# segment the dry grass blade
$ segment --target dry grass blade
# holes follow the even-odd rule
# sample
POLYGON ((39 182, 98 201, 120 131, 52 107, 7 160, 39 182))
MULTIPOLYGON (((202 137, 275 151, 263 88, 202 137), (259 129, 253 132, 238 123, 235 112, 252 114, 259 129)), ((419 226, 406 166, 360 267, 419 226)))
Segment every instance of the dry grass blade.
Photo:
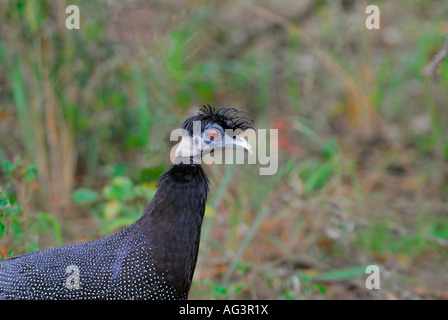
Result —
POLYGON ((437 71, 437 70, 445 57, 447 56, 448 52, 448 38, 447 38, 444 43, 441 49, 435 54, 433 58, 422 70, 422 75, 429 77, 432 77, 433 81, 438 82, 440 78, 440 76, 437 71))

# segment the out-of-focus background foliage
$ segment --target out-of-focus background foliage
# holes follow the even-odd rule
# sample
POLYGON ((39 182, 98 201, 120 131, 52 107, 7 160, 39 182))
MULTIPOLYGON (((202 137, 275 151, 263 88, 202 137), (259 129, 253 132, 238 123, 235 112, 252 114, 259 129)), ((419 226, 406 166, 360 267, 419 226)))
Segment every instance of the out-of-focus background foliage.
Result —
POLYGON ((448 1, 375 1, 381 12, 380 30, 365 29, 366 8, 370 1, 335 0, 281 1, 192 1, 180 0, 158 1, 15 1, 0 1, 0 256, 4 258, 33 250, 102 237, 137 220, 154 194, 158 176, 169 167, 169 133, 200 106, 235 107, 248 111, 256 120, 256 128, 279 129, 279 170, 274 176, 260 176, 256 165, 216 165, 206 167, 211 186, 198 262, 190 299, 378 299, 415 299, 448 298, 448 60, 440 63, 438 83, 422 75, 422 70, 442 47, 448 32, 448 1), (80 6, 81 30, 67 30, 65 8, 72 3, 80 6), (367 265, 380 266, 380 290, 368 290, 365 286, 367 265))

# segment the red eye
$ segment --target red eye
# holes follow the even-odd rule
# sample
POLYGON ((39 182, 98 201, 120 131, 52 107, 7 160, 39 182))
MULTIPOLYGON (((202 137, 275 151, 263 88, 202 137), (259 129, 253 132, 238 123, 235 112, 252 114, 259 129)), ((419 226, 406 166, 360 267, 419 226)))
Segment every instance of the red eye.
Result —
POLYGON ((213 129, 209 131, 209 136, 214 139, 215 138, 218 136, 218 131, 214 129, 213 129))

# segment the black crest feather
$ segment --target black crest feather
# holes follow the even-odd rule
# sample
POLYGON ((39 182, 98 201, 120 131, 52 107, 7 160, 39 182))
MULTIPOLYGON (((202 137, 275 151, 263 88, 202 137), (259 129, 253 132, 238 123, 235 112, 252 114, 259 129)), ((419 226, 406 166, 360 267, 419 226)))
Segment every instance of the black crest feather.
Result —
POLYGON ((240 111, 235 108, 224 108, 216 110, 213 106, 208 105, 202 107, 197 115, 189 118, 182 123, 182 128, 187 130, 191 135, 193 132, 193 121, 201 121, 201 129, 204 130, 205 126, 210 123, 216 123, 220 125, 223 129, 230 129, 236 131, 237 129, 244 131, 248 129, 256 130, 252 125, 254 120, 247 116, 247 111, 240 111))
POLYGON ((213 106, 208 105, 202 107, 197 115, 189 118, 182 123, 182 128, 187 130, 191 135, 193 131, 193 121, 200 121, 202 131, 208 123, 216 123, 220 125, 223 129, 230 129, 236 131, 237 129, 244 131, 248 129, 256 130, 252 125, 254 120, 247 116, 247 112, 243 111, 240 111, 235 108, 224 108, 216 110, 213 106))
POLYGON ((247 116, 247 111, 240 111, 235 108, 224 108, 217 110, 212 106, 208 105, 200 109, 199 115, 202 115, 210 120, 219 124, 226 129, 234 129, 232 130, 240 129, 243 131, 249 129, 255 130, 253 126, 253 119, 247 116))

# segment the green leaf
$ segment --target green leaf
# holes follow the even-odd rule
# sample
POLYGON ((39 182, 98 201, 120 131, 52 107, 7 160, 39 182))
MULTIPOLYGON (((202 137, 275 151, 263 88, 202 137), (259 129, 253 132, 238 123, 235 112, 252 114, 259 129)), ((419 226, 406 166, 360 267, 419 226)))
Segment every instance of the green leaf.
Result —
POLYGON ((110 221, 116 218, 118 215, 122 207, 122 203, 116 200, 112 200, 105 204, 103 211, 104 218, 108 221, 110 221))
POLYGON ((6 228, 4 224, 2 223, 0 223, 0 238, 1 238, 6 228))
POLYGON ((236 285, 234 288, 234 292, 235 294, 239 292, 245 288, 245 285, 243 284, 238 284, 240 285, 236 285))
POLYGON ((33 127, 30 123, 30 118, 29 105, 27 97, 27 92, 24 79, 21 68, 20 60, 16 59, 12 67, 11 77, 12 85, 12 92, 14 100, 14 104, 16 108, 22 134, 23 140, 25 142, 27 149, 31 154, 35 154, 34 152, 36 148, 35 144, 32 142, 36 141, 28 138, 34 136, 32 132, 32 127, 33 127))
POLYGON ((134 187, 133 192, 136 197, 141 197, 145 199, 147 201, 151 201, 155 195, 156 191, 155 186, 153 188, 152 184, 147 183, 143 183, 145 184, 138 185, 134 187))
POLYGON ((9 207, 7 207, 2 209, 2 215, 7 214, 11 214, 11 215, 16 213, 20 210, 17 207, 13 206, 9 207))
POLYGON ((10 201, 6 198, 4 198, 0 193, 0 208, 4 208, 4 207, 8 206, 9 202, 10 201))
POLYGON ((443 148, 443 154, 446 159, 448 159, 448 141, 446 141, 443 148))
POLYGON ((38 173, 37 169, 32 165, 31 165, 25 170, 24 174, 24 178, 29 181, 33 180, 36 177, 38 173))
POLYGON ((351 268, 336 270, 329 271, 327 272, 321 273, 313 277, 314 280, 338 280, 351 279, 361 275, 365 275, 366 266, 362 266, 360 267, 351 268))
POLYGON ((74 191, 72 196, 74 201, 81 204, 91 204, 99 200, 99 196, 97 192, 91 189, 87 188, 78 188, 78 189, 74 191))
POLYGON ((149 104, 149 99, 148 92, 144 78, 142 74, 141 69, 135 66, 135 67, 132 73, 136 89, 137 106, 139 115, 137 119, 138 121, 138 125, 135 129, 138 133, 135 140, 139 144, 135 145, 141 147, 145 147, 148 145, 150 128, 152 123, 152 118, 150 114, 148 106, 149 104))
POLYGON ((119 176, 111 180, 110 184, 106 186, 103 190, 103 195, 107 200, 111 200, 124 201, 132 199, 134 197, 133 188, 133 183, 129 177, 123 176, 119 176))
POLYGON ((189 39, 191 37, 191 33, 183 30, 173 30, 170 35, 171 46, 166 56, 166 64, 171 71, 178 71, 182 70, 182 68, 186 54, 185 53, 186 47, 186 43, 189 39))
POLYGON ((304 190, 304 194, 314 191, 320 190, 325 184, 332 177, 333 173, 334 161, 330 160, 325 163, 321 165, 317 165, 313 163, 303 169, 301 173, 301 177, 305 185, 304 190))
POLYGON ((330 159, 337 154, 339 150, 338 145, 336 140, 332 139, 322 143, 322 152, 324 156, 328 159, 330 159))
POLYGON ((56 218, 44 212, 40 212, 39 211, 38 216, 42 221, 47 222, 50 226, 57 240, 59 245, 62 245, 63 243, 60 226, 56 218))
POLYGON ((7 160, 3 161, 2 167, 2 171, 6 173, 8 173, 12 171, 13 171, 11 162, 7 160))
POLYGON ((214 284, 213 287, 213 291, 219 295, 226 295, 228 291, 226 288, 217 284, 214 284))
POLYGON ((118 164, 113 167, 113 171, 112 176, 114 177, 123 176, 128 168, 127 167, 126 165, 122 164, 118 164))
POLYGON ((313 283, 313 285, 320 293, 324 294, 326 293, 326 289, 325 286, 324 286, 321 284, 317 283, 313 283))
POLYGON ((158 166, 147 168, 142 169, 140 173, 140 178, 141 182, 150 182, 157 181, 162 174, 167 170, 166 165, 163 164, 158 166))
POLYGON ((208 217, 214 218, 213 217, 217 216, 217 211, 211 206, 207 204, 206 205, 205 212, 205 216, 208 217))

